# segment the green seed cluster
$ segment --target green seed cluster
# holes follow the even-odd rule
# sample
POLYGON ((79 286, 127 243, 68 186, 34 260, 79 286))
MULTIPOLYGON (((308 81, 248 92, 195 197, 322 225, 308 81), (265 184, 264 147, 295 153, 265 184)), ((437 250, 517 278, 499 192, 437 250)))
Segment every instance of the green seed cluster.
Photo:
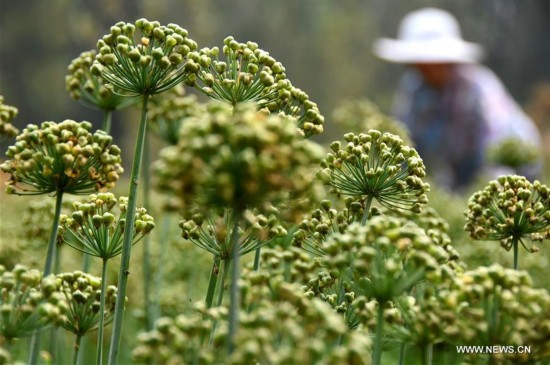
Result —
POLYGON ((158 21, 151 22, 143 18, 136 21, 135 24, 120 22, 111 27, 110 32, 97 42, 97 56, 91 67, 91 73, 101 77, 117 89, 136 95, 153 95, 168 90, 181 82, 191 74, 197 72, 195 64, 187 62, 188 54, 197 48, 197 44, 188 37, 188 31, 173 23, 162 27, 158 21))
POLYGON ((466 272, 456 280, 450 288, 448 293, 442 293, 442 297, 446 298, 445 305, 455 311, 457 320, 454 326, 447 328, 451 343, 470 344, 486 343, 504 345, 531 345, 533 353, 529 354, 519 354, 505 358, 516 363, 522 363, 548 355, 550 344, 547 339, 550 335, 550 296, 546 290, 532 288, 531 279, 527 273, 510 269, 505 269, 498 265, 493 265, 489 267, 482 267, 466 272), (528 355, 528 359, 522 358, 528 355))
MULTIPOLYGON (((211 210, 206 217, 200 213, 195 214, 189 219, 180 221, 180 226, 183 238, 190 241, 197 246, 219 257, 224 260, 230 257, 232 250, 232 232, 234 228, 234 217, 230 209, 224 209, 217 213, 211 210)), ((247 210, 243 213, 239 230, 239 254, 244 255, 268 244, 276 237, 282 237, 286 236, 287 232, 279 223, 277 217, 273 215, 267 217, 261 214, 256 213, 247 210)))
POLYGON ((148 123, 152 132, 162 140, 171 145, 176 145, 179 139, 179 131, 182 124, 190 117, 196 117, 204 112, 204 105, 199 103, 195 95, 186 95, 183 87, 180 84, 164 93, 157 95, 150 99, 148 107, 148 123))
POLYGON ((490 163, 497 165, 510 167, 516 169, 528 165, 537 163, 541 158, 541 150, 532 144, 529 144, 517 138, 509 138, 503 140, 498 144, 489 149, 488 154, 488 159, 490 163))
POLYGON ((373 129, 381 131, 383 133, 390 133, 398 136, 403 139, 404 143, 411 147, 413 144, 408 131, 402 123, 381 112, 376 104, 367 99, 358 99, 356 100, 347 100, 341 103, 333 112, 333 121, 345 131, 349 131, 355 133, 359 133, 373 129))
POLYGON ((500 177, 496 180, 491 181, 484 189, 473 194, 469 199, 465 229, 474 240, 499 240, 502 246, 508 250, 511 248, 513 240, 519 240, 527 250, 523 239, 542 240, 550 236, 550 189, 538 181, 532 183, 522 176, 510 175, 500 177))
MULTIPOLYGON (((68 273, 64 273, 60 274, 55 277, 55 290, 60 293, 66 303, 67 309, 65 313, 67 319, 60 325, 65 329, 77 335, 82 336, 91 331, 97 329, 99 318, 101 287, 101 279, 79 271, 68 273)), ((106 324, 112 319, 117 298, 117 287, 112 285, 107 287, 104 313, 106 324)))
MULTIPOLYGON (((122 252, 125 221, 128 201, 128 197, 121 197, 117 200, 113 193, 91 194, 86 201, 73 203, 73 211, 70 216, 62 215, 60 219, 60 227, 58 234, 68 245, 86 254, 107 259, 113 258, 122 252)), ((145 208, 136 208, 132 244, 136 243, 155 228, 154 218, 148 214, 145 208)))
POLYGON ((206 364, 246 364, 253 363, 288 364, 370 364, 370 341, 368 335, 361 331, 346 333, 346 327, 342 320, 321 301, 304 297, 303 292, 298 285, 281 282, 275 282, 272 286, 268 299, 264 297, 247 312, 241 314, 239 331, 235 340, 239 345, 230 356, 226 355, 225 351, 227 310, 223 307, 199 310, 199 316, 181 315, 174 319, 164 318, 157 322, 157 329, 140 335, 138 339, 140 343, 133 353, 135 361, 171 364, 190 363, 194 360, 206 364), (213 338, 213 346, 207 351, 207 344, 201 346, 200 339, 202 335, 209 336, 213 320, 218 321, 217 331, 213 338))
POLYGON ((346 207, 340 211, 332 207, 331 201, 327 200, 322 200, 320 209, 316 209, 311 213, 309 217, 301 221, 293 235, 292 244, 297 247, 300 247, 316 256, 320 256, 324 255, 323 246, 328 237, 332 234, 337 233, 344 233, 350 224, 354 222, 360 221, 364 211, 363 207, 360 203, 348 198, 346 201, 346 207))
POLYGON ((87 104, 103 110, 112 110, 121 109, 131 104, 135 103, 135 99, 124 96, 112 90, 112 85, 107 84, 102 77, 91 73, 90 69, 96 57, 96 50, 82 52, 79 56, 72 61, 68 67, 68 75, 65 76, 66 89, 69 93, 70 97, 76 100, 81 100, 87 104))
POLYGON ((12 106, 4 104, 4 97, 0 94, 0 137, 6 136, 7 137, 13 137, 20 133, 18 129, 14 127, 12 123, 18 113, 18 109, 12 106))
POLYGON ((283 112, 288 115, 296 117, 296 123, 305 136, 309 136, 322 133, 324 118, 320 113, 316 104, 310 101, 308 95, 300 89, 294 87, 286 77, 285 68, 265 51, 259 48, 255 42, 239 43, 232 36, 225 38, 222 50, 225 60, 220 60, 220 51, 218 47, 208 48, 203 48, 189 55, 190 62, 199 73, 190 77, 187 82, 211 98, 221 101, 233 106, 243 102, 253 102, 260 108, 266 108, 273 113, 283 112))
POLYGON ((208 113, 200 118, 188 121, 182 126, 181 135, 186 137, 180 139, 178 145, 166 148, 162 151, 157 167, 160 188, 175 192, 183 208, 189 207, 191 200, 199 201, 204 206, 222 208, 230 207, 241 212, 249 208, 260 208, 267 203, 276 204, 282 200, 289 191, 296 195, 307 194, 314 178, 314 169, 320 158, 320 147, 315 143, 302 139, 296 132, 294 125, 287 117, 257 112, 253 104, 239 104, 233 112, 221 103, 208 105, 208 113))
POLYGON ((49 287, 47 279, 46 278, 41 286, 42 276, 38 270, 30 270, 22 265, 17 265, 10 271, 6 270, 4 266, 0 265, 0 337, 10 342, 14 339, 29 336, 36 330, 51 324, 58 324, 64 321, 64 307, 59 298, 49 287))
POLYGON ((349 133, 344 136, 347 143, 344 147, 339 141, 333 142, 330 146, 333 152, 329 153, 322 163, 322 169, 319 174, 323 181, 334 189, 332 190, 339 195, 351 196, 360 202, 364 202, 366 197, 370 197, 376 200, 382 205, 390 209, 409 209, 416 213, 421 212, 421 205, 428 203, 426 193, 429 189, 429 184, 422 181, 425 176, 425 167, 416 150, 405 145, 400 137, 387 133, 382 134, 376 130, 371 130, 367 133, 355 134, 349 133))
POLYGON ((9 147, 6 155, 10 158, 0 166, 0 170, 9 173, 11 177, 7 184, 6 193, 29 195, 45 194, 53 192, 63 192, 75 194, 84 194, 99 190, 109 189, 113 187, 123 171, 121 164, 121 151, 119 147, 112 144, 112 137, 101 131, 91 132, 92 125, 87 122, 78 123, 72 120, 66 120, 60 123, 50 122, 43 122, 40 127, 36 125, 28 125, 16 139, 15 145, 9 147))
POLYGON ((307 295, 318 297, 327 302, 338 312, 344 314, 347 323, 352 329, 360 324, 355 309, 357 300, 362 297, 367 300, 374 299, 381 303, 389 302, 405 293, 422 280, 437 284, 455 273, 444 265, 449 259, 447 252, 431 240, 425 231, 410 222, 393 217, 373 216, 364 227, 357 223, 351 224, 344 233, 335 233, 328 238, 323 247, 325 255, 321 257, 322 270, 318 272, 317 277, 308 283, 307 295))

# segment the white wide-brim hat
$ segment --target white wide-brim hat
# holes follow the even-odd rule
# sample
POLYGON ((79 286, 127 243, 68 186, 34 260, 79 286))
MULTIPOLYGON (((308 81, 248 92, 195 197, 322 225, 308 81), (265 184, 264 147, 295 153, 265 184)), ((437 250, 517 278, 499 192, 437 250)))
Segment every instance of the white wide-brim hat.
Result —
POLYGON ((474 63, 480 61, 483 55, 483 48, 478 44, 465 41, 461 38, 460 26, 454 16, 443 10, 432 8, 426 8, 407 14, 399 25, 398 39, 380 38, 374 43, 373 50, 377 56, 387 61, 399 63, 474 63))

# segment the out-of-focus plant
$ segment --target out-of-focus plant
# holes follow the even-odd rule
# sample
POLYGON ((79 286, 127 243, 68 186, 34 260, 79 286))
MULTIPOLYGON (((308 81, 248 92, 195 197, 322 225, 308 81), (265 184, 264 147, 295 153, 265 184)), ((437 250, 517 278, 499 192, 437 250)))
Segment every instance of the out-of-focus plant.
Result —
POLYGON ((538 181, 532 183, 524 177, 516 175, 500 176, 497 180, 491 181, 484 189, 473 194, 469 199, 465 229, 474 240, 491 240, 500 241, 502 247, 509 251, 513 247, 514 259, 514 268, 518 269, 518 253, 520 244, 528 251, 533 252, 539 249, 535 246, 527 247, 526 240, 541 241, 550 237, 550 189, 538 181))
MULTIPOLYGON (((110 28, 110 32, 97 42, 98 53, 90 70, 92 74, 100 76, 115 88, 141 98, 141 113, 131 173, 128 206, 118 287, 121 296, 125 296, 127 286, 132 244, 131 230, 134 224, 134 211, 136 207, 138 188, 146 140, 148 102, 150 97, 171 89, 185 80, 192 74, 198 71, 196 65, 188 60, 189 55, 197 48, 197 43, 188 37, 188 31, 175 24, 162 26, 156 21, 151 22, 143 18, 136 21, 135 24, 119 22, 110 28)), ((118 302, 116 310, 109 359, 112 365, 117 364, 119 351, 124 309, 123 302, 118 302)), ((146 169, 145 176, 150 174, 146 169)))
POLYGON ((51 325, 58 325, 65 320, 64 313, 65 308, 60 301, 60 297, 55 294, 51 287, 51 280, 47 279, 42 280, 42 274, 37 270, 30 270, 22 265, 16 265, 10 272, 0 265, 0 339, 7 340, 8 346, 15 339, 29 336, 38 330, 43 330, 51 325))
POLYGON ((403 124, 380 111, 376 104, 366 99, 357 99, 355 100, 346 100, 334 109, 332 116, 334 122, 344 130, 358 134, 363 133, 372 129, 377 130, 383 133, 388 133, 399 136, 403 140, 405 145, 414 146, 408 131, 403 124))
POLYGON ((285 193, 290 191, 296 194, 306 193, 313 180, 312 171, 320 156, 319 146, 302 138, 297 131, 291 118, 281 115, 272 115, 257 111, 255 104, 239 104, 232 110, 219 103, 208 105, 208 114, 193 121, 189 120, 182 126, 181 133, 186 138, 181 138, 177 146, 170 147, 161 152, 161 157, 157 169, 161 186, 174 190, 184 202, 192 198, 202 206, 212 209, 223 209, 230 208, 233 215, 231 219, 234 224, 231 240, 232 253, 228 258, 233 266, 233 271, 231 284, 230 336, 234 338, 236 328, 237 302, 240 248, 239 241, 239 224, 243 218, 243 213, 248 209, 256 209, 261 214, 267 203, 275 205, 285 197, 285 193))
POLYGON ((180 84, 164 93, 158 95, 150 99, 148 117, 150 130, 160 139, 169 145, 176 145, 180 137, 179 131, 182 125, 188 118, 200 116, 205 111, 203 103, 200 103, 195 95, 186 95, 185 90, 180 84))
POLYGON ((492 354, 489 360, 495 363, 507 363, 522 364, 549 358, 550 350, 550 345, 547 339, 550 334, 550 297, 547 291, 533 288, 530 277, 526 272, 503 268, 496 264, 489 267, 480 267, 466 272, 451 283, 448 294, 442 293, 441 297, 447 308, 452 309, 459 320, 447 329, 448 341, 454 345, 468 345, 531 346, 531 353, 503 354, 492 354))
POLYGON ((276 281, 269 286, 244 284, 251 289, 246 292, 245 302, 257 303, 250 311, 241 315, 242 319, 236 341, 240 344, 230 356, 218 350, 226 345, 227 338, 225 334, 228 330, 226 326, 220 326, 218 333, 212 340, 210 344, 201 342, 201 338, 209 334, 213 323, 224 322, 227 317, 227 311, 225 307, 205 309, 199 307, 195 315, 181 315, 174 319, 168 318, 159 319, 155 331, 139 334, 139 344, 134 350, 133 354, 136 361, 146 363, 151 361, 169 364, 190 363, 197 362, 207 364, 222 363, 227 364, 260 363, 283 364, 311 364, 315 363, 338 364, 370 364, 369 353, 370 341, 366 333, 358 331, 347 333, 345 325, 339 316, 332 312, 326 304, 315 298, 307 299, 298 285, 276 281), (344 340, 339 342, 340 336, 344 336, 344 340))
MULTIPOLYGON (((101 279, 79 271, 68 273, 63 273, 56 276, 55 281, 56 291, 60 293, 64 299, 66 310, 65 312, 66 320, 60 324, 66 330, 73 333, 75 337, 73 364, 78 364, 78 356, 82 337, 88 333, 97 329, 102 317, 108 322, 112 319, 117 298, 117 290, 116 286, 109 286, 105 288, 105 297, 103 305, 100 304, 101 290, 103 287, 101 279)), ((97 363, 102 363, 99 359, 97 363)))
POLYGON ((541 160, 541 150, 533 145, 516 138, 508 138, 489 148, 487 158, 490 164, 500 166, 504 166, 516 169, 526 166, 535 164, 541 160))
POLYGON ((425 168, 422 160, 416 150, 405 145, 400 137, 387 133, 382 134, 376 130, 371 130, 367 133, 356 134, 348 133, 344 137, 348 145, 343 146, 339 141, 333 142, 330 146, 333 152, 328 154, 322 163, 322 169, 319 174, 323 181, 339 196, 350 196, 363 205, 364 212, 362 221, 363 225, 367 220, 372 201, 376 199, 382 206, 392 209, 408 209, 417 213, 421 212, 421 205, 427 203, 426 193, 429 189, 429 184, 422 180, 425 175, 425 168))
POLYGON ((320 257, 322 268, 317 278, 309 282, 307 295, 319 297, 331 304, 335 311, 343 314, 350 328, 356 328, 360 323, 354 302, 361 297, 377 300, 378 304, 373 360, 374 364, 381 364, 384 315, 384 309, 389 302, 408 292, 421 281, 438 282, 447 275, 450 270, 444 266, 449 259, 447 252, 439 246, 419 227, 405 220, 389 217, 375 216, 364 226, 356 222, 349 226, 344 233, 336 233, 329 237, 323 246, 324 255, 320 257))
POLYGON ((273 113, 283 113, 296 118, 296 124, 306 137, 322 133, 324 119, 315 103, 311 101, 306 93, 299 89, 294 87, 286 77, 285 68, 265 51, 259 48, 255 42, 240 43, 230 36, 224 39, 222 53, 225 59, 220 59, 220 51, 218 47, 208 48, 203 48, 189 56, 198 72, 187 80, 187 84, 193 86, 211 98, 224 102, 234 107, 239 103, 248 102, 254 103, 258 109, 266 109, 273 113))
POLYGON ((0 94, 0 138, 7 137, 13 137, 20 133, 18 129, 14 127, 12 123, 18 113, 18 109, 12 106, 4 104, 4 97, 0 94))
MULTIPOLYGON (((85 202, 75 202, 73 206, 74 210, 70 216, 61 216, 60 236, 70 246, 87 255, 98 257, 102 259, 102 270, 100 294, 99 298, 97 363, 102 364, 103 348, 103 336, 105 320, 104 316, 106 303, 108 304, 110 290, 107 286, 107 266, 108 260, 119 255, 122 251, 125 221, 128 199, 122 196, 117 200, 112 193, 91 194, 85 202), (114 209, 118 205, 118 212, 114 209)), ((135 220, 132 232, 132 244, 136 243, 149 233, 155 226, 153 218, 149 215, 144 208, 136 208, 135 213, 135 220)), ((85 333, 75 333, 76 335, 82 337, 85 333)))
POLYGON ((103 121, 101 129, 107 133, 110 133, 111 127, 112 111, 122 109, 137 102, 137 98, 129 98, 113 90, 113 87, 105 82, 100 75, 92 74, 90 69, 96 56, 96 50, 91 50, 82 53, 69 64, 68 69, 68 73, 65 77, 66 88, 69 93, 70 97, 76 100, 80 100, 89 106, 102 110, 104 114, 103 121))

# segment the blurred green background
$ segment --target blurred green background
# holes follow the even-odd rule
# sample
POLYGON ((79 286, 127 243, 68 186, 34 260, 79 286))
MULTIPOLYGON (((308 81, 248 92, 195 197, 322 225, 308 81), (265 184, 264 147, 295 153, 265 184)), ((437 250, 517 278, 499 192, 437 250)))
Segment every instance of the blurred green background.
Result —
MULTIPOLYGON (((398 22, 409 11, 426 6, 436 6, 452 11, 460 21, 465 39, 483 44, 487 51, 486 63, 497 73, 522 106, 530 102, 535 85, 550 80, 550 45, 546 38, 550 23, 550 2, 545 0, 310 0, 238 0, 232 1, 210 0, 38 0, 20 1, 0 0, 0 94, 4 95, 6 104, 17 106, 21 112, 15 123, 20 128, 29 123, 39 123, 46 120, 59 121, 65 119, 88 120, 98 124, 102 114, 88 109, 70 99, 65 90, 64 78, 67 66, 80 52, 95 48, 95 43, 117 21, 133 21, 141 17, 166 23, 173 22, 187 29, 191 37, 202 47, 221 46, 224 38, 231 34, 239 41, 254 41, 285 65, 290 81, 310 95, 327 119, 326 133, 320 138, 325 141, 336 140, 338 131, 330 123, 332 110, 344 100, 366 97, 377 103, 384 112, 389 112, 394 89, 403 66, 384 63, 373 56, 370 45, 380 36, 396 37, 398 22)), ((130 126, 125 121, 128 117, 115 115, 115 137, 120 138, 121 132, 130 126)))

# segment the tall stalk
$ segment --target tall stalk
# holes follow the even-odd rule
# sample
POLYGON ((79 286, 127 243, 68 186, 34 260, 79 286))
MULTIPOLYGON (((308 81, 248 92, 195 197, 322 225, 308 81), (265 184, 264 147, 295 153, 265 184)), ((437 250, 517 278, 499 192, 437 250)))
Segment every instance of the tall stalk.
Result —
MULTIPOLYGON (((63 191, 57 191, 56 198, 56 202, 53 222, 51 228, 44 270, 43 277, 47 277, 52 273, 57 243, 57 235, 60 218, 63 195, 63 191)), ((29 357, 29 364, 33 365, 37 364, 40 345, 40 331, 35 331, 32 336, 29 357)))
POLYGON ((155 272, 154 281, 155 282, 154 289, 155 292, 153 296, 152 307, 152 311, 153 319, 152 317, 153 324, 160 316, 161 311, 160 308, 160 302, 161 290, 163 282, 164 270, 164 261, 168 247, 170 228, 170 214, 164 214, 162 218, 162 224, 159 241, 159 256, 158 261, 157 268, 155 272))
POLYGON ((229 324, 228 341, 228 352, 230 355, 233 351, 235 346, 235 337, 237 330, 239 318, 239 292, 238 283, 240 276, 239 259, 240 255, 239 234, 239 226, 238 226, 241 215, 240 213, 236 213, 234 225, 231 238, 231 245, 232 249, 231 252, 232 270, 230 292, 229 324))
POLYGON ((209 281, 206 298, 206 304, 207 308, 211 308, 213 300, 215 293, 216 286, 219 273, 220 257, 216 255, 214 255, 213 260, 209 281))
POLYGON ((101 365, 103 362, 103 348, 104 326, 104 313, 106 296, 107 280, 107 264, 108 260, 104 258, 102 262, 101 290, 100 299, 99 319, 98 328, 97 352, 96 363, 97 365, 101 365))
POLYGON ((111 128, 112 114, 112 110, 105 110, 104 113, 101 129, 107 133, 105 134, 110 134, 111 128))
POLYGON ((76 338, 74 346, 73 363, 73 365, 75 365, 79 364, 79 353, 82 336, 80 335, 76 335, 76 338))
POLYGON ((367 222, 370 210, 370 207, 372 203, 373 197, 370 195, 369 195, 366 201, 363 217, 362 218, 361 225, 366 225, 366 221, 367 222))
POLYGON ((141 164, 145 140, 147 121, 147 107, 149 95, 145 94, 143 97, 140 121, 135 149, 130 181, 130 188, 124 232, 124 237, 119 275, 118 292, 113 322, 113 330, 109 355, 109 365, 116 365, 118 360, 124 312, 127 283, 129 274, 129 268, 132 244, 132 234, 135 221, 135 212, 137 200, 138 185, 141 169, 141 164))
POLYGON ((519 239, 515 237, 514 236, 512 240, 513 246, 513 266, 515 270, 518 270, 518 264, 519 246, 519 239))
POLYGON ((383 334, 384 316, 384 303, 379 301, 378 306, 375 338, 372 365, 381 365, 382 351, 382 338, 383 334))

